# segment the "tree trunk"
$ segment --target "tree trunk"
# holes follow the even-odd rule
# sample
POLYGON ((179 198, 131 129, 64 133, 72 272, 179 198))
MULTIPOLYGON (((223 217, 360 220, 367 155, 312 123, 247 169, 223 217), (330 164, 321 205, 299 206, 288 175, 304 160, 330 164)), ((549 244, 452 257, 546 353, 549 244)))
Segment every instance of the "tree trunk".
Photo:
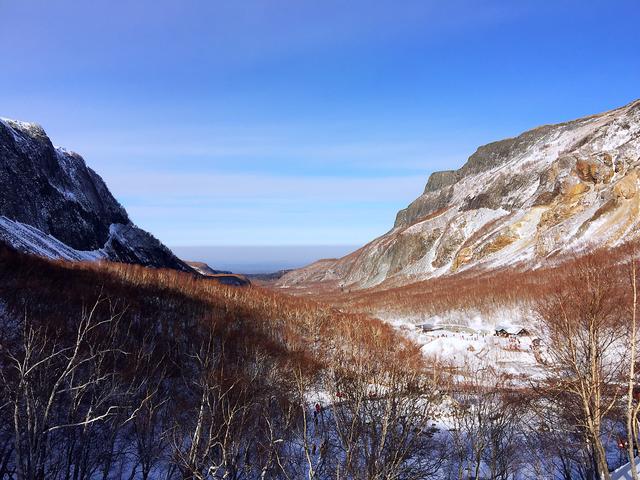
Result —
POLYGON ((635 410, 633 404, 633 397, 635 382, 635 367, 636 347, 637 327, 636 323, 637 295, 637 284, 636 273, 635 254, 633 254, 631 259, 632 291, 633 296, 632 305, 631 344, 630 356, 628 393, 627 406, 627 432, 628 454, 631 470, 632 480, 638 480, 638 474, 636 468, 634 449, 635 445, 634 425, 635 421, 635 410))

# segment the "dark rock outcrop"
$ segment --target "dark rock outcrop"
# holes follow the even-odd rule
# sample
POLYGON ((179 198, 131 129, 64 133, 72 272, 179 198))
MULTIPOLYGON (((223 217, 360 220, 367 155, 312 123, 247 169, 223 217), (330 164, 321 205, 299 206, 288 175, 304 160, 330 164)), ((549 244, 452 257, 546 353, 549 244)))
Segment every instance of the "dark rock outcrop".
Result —
POLYGON ((186 263, 197 272, 205 277, 223 285, 243 287, 247 287, 251 285, 251 281, 245 275, 235 274, 229 271, 225 271, 215 270, 207 264, 203 262, 187 261, 186 263))
POLYGON ((56 258, 75 260, 102 259, 190 271, 189 267, 172 254, 173 253, 150 234, 136 227, 129 218, 126 211, 113 196, 100 176, 87 166, 80 155, 54 146, 42 128, 34 124, 3 119, 0 124, 0 240, 21 251, 56 258))

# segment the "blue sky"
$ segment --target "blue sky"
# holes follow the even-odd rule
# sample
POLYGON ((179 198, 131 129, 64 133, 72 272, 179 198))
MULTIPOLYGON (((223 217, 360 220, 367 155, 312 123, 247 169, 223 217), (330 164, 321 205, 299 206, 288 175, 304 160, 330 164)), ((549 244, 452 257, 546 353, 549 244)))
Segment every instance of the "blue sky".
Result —
POLYGON ((78 151, 105 180, 136 222, 170 245, 360 245, 390 229, 396 212, 420 194, 431 171, 460 167, 478 145, 509 136, 538 125, 565 120, 617 107, 640 97, 640 4, 635 1, 394 1, 356 0, 136 1, 0 0, 0 116, 39 122, 57 144, 78 151))

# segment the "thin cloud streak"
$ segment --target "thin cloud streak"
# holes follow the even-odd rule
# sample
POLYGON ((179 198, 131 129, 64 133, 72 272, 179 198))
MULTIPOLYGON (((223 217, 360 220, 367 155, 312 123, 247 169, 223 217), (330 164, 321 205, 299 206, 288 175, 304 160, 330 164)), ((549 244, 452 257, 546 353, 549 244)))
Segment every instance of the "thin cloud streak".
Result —
POLYGON ((255 243, 363 243, 389 229, 397 212, 421 193, 431 171, 458 168, 479 145, 512 136, 539 124, 567 120, 622 105, 637 97, 640 65, 628 60, 638 56, 637 0, 551 1, 462 0, 350 1, 247 0, 242 2, 151 0, 41 1, 1 2, 0 42, 10 46, 0 58, 0 115, 41 123, 55 143, 79 152, 104 179, 135 221, 169 244, 255 243))
POLYGON ((110 174, 108 180, 111 187, 118 197, 156 199, 163 202, 196 198, 201 202, 209 200, 234 202, 238 200, 249 201, 264 199, 281 199, 294 204, 298 199, 325 201, 356 201, 363 202, 378 201, 395 202, 415 198, 421 191, 426 179, 423 175, 374 178, 282 176, 247 174, 128 171, 110 174))

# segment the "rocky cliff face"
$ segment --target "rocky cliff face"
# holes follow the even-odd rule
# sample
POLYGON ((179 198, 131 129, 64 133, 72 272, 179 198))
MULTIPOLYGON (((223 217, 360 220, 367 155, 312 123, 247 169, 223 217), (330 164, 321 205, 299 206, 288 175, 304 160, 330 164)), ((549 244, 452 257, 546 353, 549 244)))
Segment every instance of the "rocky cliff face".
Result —
POLYGON ((101 178, 87 166, 80 155, 54 146, 42 128, 34 124, 2 119, 0 125, 0 240, 21 251, 49 257, 73 260, 91 260, 102 259, 160 267, 191 270, 153 236, 133 225, 124 209, 114 198, 101 178))
POLYGON ((563 253, 579 252, 598 246, 612 246, 637 236, 640 231, 640 100, 619 109, 565 123, 540 127, 524 133, 517 137, 481 146, 459 170, 434 173, 429 179, 423 194, 398 214, 392 230, 359 250, 341 259, 322 261, 284 276, 279 282, 282 287, 318 282, 332 282, 340 286, 357 288, 373 286, 386 280, 403 283, 451 273, 474 267, 492 268, 518 264, 534 265, 544 259, 563 253))

